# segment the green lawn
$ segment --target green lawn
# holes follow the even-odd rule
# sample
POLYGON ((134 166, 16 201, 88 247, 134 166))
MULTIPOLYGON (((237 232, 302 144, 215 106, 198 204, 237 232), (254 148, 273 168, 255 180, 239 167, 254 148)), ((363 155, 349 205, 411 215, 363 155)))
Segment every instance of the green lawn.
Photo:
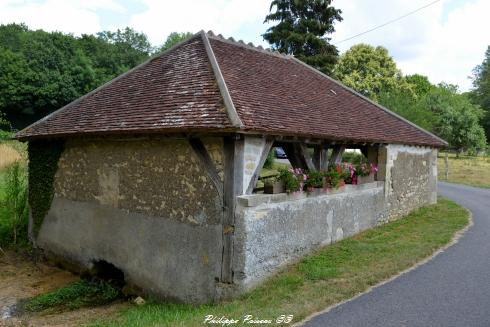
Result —
MULTIPOLYGON (((449 171, 448 182, 463 184, 478 187, 490 188, 490 157, 482 157, 460 156, 458 159, 454 154, 450 154, 448 161, 449 171)), ((445 172, 444 153, 440 153, 438 160, 438 179, 441 181, 446 181, 445 172)))
POLYGON ((438 204, 422 208, 402 219, 367 231, 324 248, 272 278, 258 288, 236 300, 221 304, 197 306, 178 304, 162 304, 150 303, 139 307, 135 306, 122 312, 116 317, 109 318, 105 321, 98 322, 93 326, 202 326, 206 315, 224 316, 235 319, 240 319, 248 313, 262 319, 275 319, 281 315, 294 315, 294 322, 300 321, 312 313, 354 296, 374 285, 412 266, 449 242, 456 232, 468 224, 469 216, 467 211, 453 202, 440 198, 438 204))

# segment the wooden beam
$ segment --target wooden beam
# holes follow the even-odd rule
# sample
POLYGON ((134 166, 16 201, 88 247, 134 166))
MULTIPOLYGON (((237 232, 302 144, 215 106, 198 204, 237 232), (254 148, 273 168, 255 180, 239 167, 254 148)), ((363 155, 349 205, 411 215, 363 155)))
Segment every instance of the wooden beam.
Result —
POLYGON ((293 168, 300 168, 305 169, 306 167, 305 166, 300 159, 297 153, 297 151, 295 151, 294 144, 292 143, 285 143, 280 147, 282 147, 286 154, 288 159, 290 162, 293 168))
POLYGON ((246 190, 245 194, 252 194, 254 188, 258 180, 260 173, 265 162, 275 140, 271 138, 267 138, 269 139, 266 139, 265 145, 262 151, 257 167, 255 167, 255 170, 252 176, 248 186, 246 190))
POLYGON ((324 145, 322 145, 320 152, 320 165, 319 169, 322 170, 327 170, 328 168, 329 163, 328 156, 328 146, 324 145))
POLYGON ((192 138, 188 140, 188 141, 194 152, 203 166, 207 172, 208 176, 211 180, 215 187, 219 195, 220 199, 223 199, 223 193, 224 195, 223 187, 223 183, 220 178, 217 169, 208 152, 201 140, 196 138, 192 138))
POLYGON ((342 157, 342 155, 345 149, 345 145, 335 145, 337 146, 333 146, 333 151, 330 159, 329 162, 336 165, 340 164, 342 157))
POLYGON ((226 283, 233 283, 233 250, 234 238, 235 218, 236 196, 242 194, 243 190, 243 158, 244 142, 243 138, 229 137, 224 137, 224 208, 222 226, 223 230, 222 237, 223 246, 221 272, 221 282, 226 283))
POLYGON ((360 147, 360 150, 363 155, 367 158, 368 156, 368 146, 364 145, 360 147))
POLYGON ((316 170, 320 170, 322 169, 321 165, 322 147, 320 146, 315 146, 314 149, 313 156, 312 160, 316 170))
POLYGON ((298 143, 296 146, 298 154, 299 155, 301 160, 304 161, 304 164, 309 171, 313 171, 317 169, 316 168, 314 164, 311 156, 305 143, 298 143))

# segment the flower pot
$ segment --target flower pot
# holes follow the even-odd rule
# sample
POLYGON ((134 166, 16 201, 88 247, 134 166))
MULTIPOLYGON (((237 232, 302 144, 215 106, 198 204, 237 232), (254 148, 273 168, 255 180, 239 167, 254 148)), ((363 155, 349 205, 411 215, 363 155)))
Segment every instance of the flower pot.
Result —
POLYGON ((375 181, 374 178, 374 174, 371 174, 367 176, 358 176, 357 180, 357 184, 361 184, 370 183, 375 181))
POLYGON ((316 196, 320 195, 325 194, 325 192, 323 188, 311 188, 309 189, 308 190, 308 195, 311 196, 316 196))
POLYGON ((276 181, 272 182, 266 182, 264 185, 264 193, 267 194, 273 194, 284 193, 285 191, 285 186, 283 181, 276 181))

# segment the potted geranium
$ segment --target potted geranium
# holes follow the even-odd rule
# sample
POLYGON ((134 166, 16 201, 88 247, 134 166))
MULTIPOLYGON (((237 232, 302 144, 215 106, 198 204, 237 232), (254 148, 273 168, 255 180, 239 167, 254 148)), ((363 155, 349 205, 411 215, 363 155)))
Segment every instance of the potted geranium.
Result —
POLYGON ((367 183, 374 182, 374 175, 377 171, 378 170, 376 165, 371 164, 363 162, 356 166, 355 170, 357 178, 357 184, 362 184, 367 183))
POLYGON ((279 178, 284 184, 285 189, 287 193, 298 193, 302 192, 306 181, 307 181, 307 175, 299 168, 291 168, 289 169, 281 169, 279 174, 279 178))
POLYGON ((307 191, 310 193, 318 193, 323 189, 325 182, 325 177, 323 172, 319 171, 309 171, 307 174, 307 179, 305 183, 307 191))

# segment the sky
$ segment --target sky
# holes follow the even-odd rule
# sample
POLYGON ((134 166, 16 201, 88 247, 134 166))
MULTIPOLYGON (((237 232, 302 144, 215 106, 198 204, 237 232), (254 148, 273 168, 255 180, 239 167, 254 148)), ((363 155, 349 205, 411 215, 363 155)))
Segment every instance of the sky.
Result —
MULTIPOLYGON (((183 32, 187 31, 212 30, 225 36, 268 47, 261 36, 269 26, 262 23, 269 10, 270 0, 81 0, 0 0, 0 24, 23 22, 33 29, 71 33, 75 35, 90 34, 103 30, 113 30, 128 26, 146 34, 154 45, 161 45, 172 31, 183 32)), ((404 74, 418 73, 428 76, 432 83, 446 82, 459 85, 461 91, 468 91, 472 86, 470 78, 473 68, 483 61, 485 50, 490 44, 490 0, 441 0, 433 5, 397 22, 346 42, 336 44, 342 53, 355 44, 362 43, 386 47, 404 74)), ((365 31, 426 5, 435 0, 333 0, 332 5, 342 11, 343 21, 335 24, 336 32, 330 35, 334 44, 354 35, 365 31)))

